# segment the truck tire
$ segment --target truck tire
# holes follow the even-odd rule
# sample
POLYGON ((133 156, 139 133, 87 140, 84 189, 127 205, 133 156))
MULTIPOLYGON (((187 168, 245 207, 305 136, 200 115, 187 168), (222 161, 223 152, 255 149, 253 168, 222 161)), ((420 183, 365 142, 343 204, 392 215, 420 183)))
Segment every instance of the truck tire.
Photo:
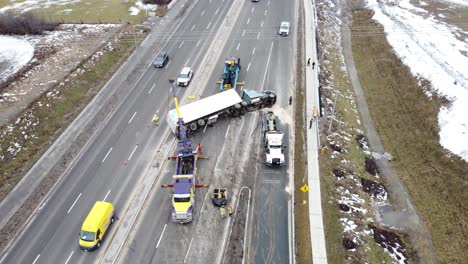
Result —
POLYGON ((195 123, 191 123, 189 126, 191 131, 196 131, 197 129, 197 124, 195 123))
POLYGON ((206 123, 204 119, 199 119, 197 122, 200 127, 203 127, 206 123))
POLYGON ((246 114, 246 110, 245 109, 241 109, 240 111, 240 115, 245 115, 246 114))

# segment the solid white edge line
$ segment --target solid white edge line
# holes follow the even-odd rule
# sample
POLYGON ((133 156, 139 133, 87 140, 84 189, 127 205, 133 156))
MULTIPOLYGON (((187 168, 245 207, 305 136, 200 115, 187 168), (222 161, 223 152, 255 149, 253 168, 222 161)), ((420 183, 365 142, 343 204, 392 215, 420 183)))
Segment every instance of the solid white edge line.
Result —
POLYGON ((137 113, 136 111, 132 116, 128 123, 129 125, 137 113))
POLYGON ((192 237, 187 251, 184 261, 185 264, 187 259, 187 258, 190 251, 191 246, 193 239, 193 237, 192 237))
POLYGON ((36 262, 40 256, 40 254, 38 254, 38 255, 34 260, 32 263, 33 264, 37 263, 36 262))
POLYGON ((236 50, 238 50, 240 45, 240 41, 237 46, 236 50))
POLYGON ((251 64, 250 62, 249 62, 247 69, 248 72, 251 64))
POLYGON ((110 153, 112 151, 113 147, 111 147, 103 159, 101 163, 103 163, 106 159, 110 153))
POLYGON ((139 145, 135 145, 135 147, 130 155, 128 159, 128 161, 130 161, 138 146, 139 145))
POLYGON ((206 29, 210 29, 209 28, 211 24, 211 23, 210 21, 206 28, 206 29))
POLYGON ((68 215, 72 209, 82 194, 83 193, 80 193, 72 205, 69 209, 67 213, 68 215))
POLYGON ((0 261, 1 264, 5 258, 6 258, 7 254, 5 254, 0 261))
POLYGON ((200 43, 201 40, 200 39, 197 43, 196 47, 198 47, 200 43))
POLYGON ((230 126, 229 124, 224 138, 226 138, 228 134, 230 126))
POLYGON ((150 94, 154 88, 156 84, 153 84, 153 85, 149 91, 148 94, 150 94))
POLYGON ((190 59, 189 57, 184 65, 184 66, 188 66, 187 65, 190 60, 190 59))
POLYGON ((167 226, 167 224, 165 224, 165 225, 159 239, 158 240, 156 247, 157 248, 158 248, 162 239, 164 233, 167 226))
POLYGON ((183 42, 179 45, 179 50, 181 48, 185 41, 181 41, 183 42))
POLYGON ((103 200, 104 202, 106 200, 111 191, 110 189, 109 189, 103 200))
POLYGON ((169 68, 168 67, 170 64, 172 60, 169 60, 169 61, 166 66, 165 68, 169 68))
POLYGON ((67 259, 65 263, 66 264, 68 263, 74 253, 74 252, 73 250, 67 259))

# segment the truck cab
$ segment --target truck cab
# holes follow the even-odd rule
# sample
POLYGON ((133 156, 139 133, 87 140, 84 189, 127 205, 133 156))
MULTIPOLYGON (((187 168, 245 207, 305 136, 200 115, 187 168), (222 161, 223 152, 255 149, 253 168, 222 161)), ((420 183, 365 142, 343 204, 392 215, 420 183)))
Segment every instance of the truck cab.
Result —
POLYGON ((283 143, 283 138, 284 136, 283 132, 279 131, 279 121, 272 111, 266 113, 262 113, 262 130, 264 143, 265 153, 265 161, 266 165, 274 167, 279 166, 285 165, 285 159, 284 152, 285 146, 283 143))
POLYGON ((195 186, 192 182, 193 176, 191 175, 174 175, 175 182, 173 188, 172 214, 172 218, 173 222, 178 223, 188 223, 192 221, 193 217, 194 196, 194 190, 195 186))

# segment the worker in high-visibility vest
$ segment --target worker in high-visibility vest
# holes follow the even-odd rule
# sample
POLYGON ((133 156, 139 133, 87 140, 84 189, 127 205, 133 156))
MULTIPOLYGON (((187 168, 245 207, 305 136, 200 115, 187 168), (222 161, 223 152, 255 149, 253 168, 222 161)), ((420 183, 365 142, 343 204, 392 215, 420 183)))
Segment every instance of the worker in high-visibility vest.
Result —
POLYGON ((153 118, 153 121, 156 126, 158 126, 159 118, 158 114, 156 113, 153 118))
POLYGON ((226 212, 224 204, 223 206, 221 206, 220 210, 221 216, 223 219, 227 217, 226 212))
POLYGON ((233 210, 231 205, 230 202, 227 206, 227 210, 230 217, 232 216, 233 212, 233 210))
POLYGON ((313 110, 313 114, 312 112, 313 118, 314 120, 316 118, 318 113, 317 114, 317 109, 314 105, 313 110))

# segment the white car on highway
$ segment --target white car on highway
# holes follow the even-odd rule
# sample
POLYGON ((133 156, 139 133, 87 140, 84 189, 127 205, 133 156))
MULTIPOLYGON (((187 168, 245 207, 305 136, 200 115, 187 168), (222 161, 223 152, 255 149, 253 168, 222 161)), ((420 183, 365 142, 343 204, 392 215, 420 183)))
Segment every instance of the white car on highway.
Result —
POLYGON ((178 76, 177 81, 177 85, 180 86, 188 86, 188 85, 190 82, 193 75, 193 72, 190 67, 184 67, 181 72, 178 76))
POLYGON ((283 36, 287 36, 289 35, 290 23, 285 21, 282 21, 280 25, 279 34, 283 36))

